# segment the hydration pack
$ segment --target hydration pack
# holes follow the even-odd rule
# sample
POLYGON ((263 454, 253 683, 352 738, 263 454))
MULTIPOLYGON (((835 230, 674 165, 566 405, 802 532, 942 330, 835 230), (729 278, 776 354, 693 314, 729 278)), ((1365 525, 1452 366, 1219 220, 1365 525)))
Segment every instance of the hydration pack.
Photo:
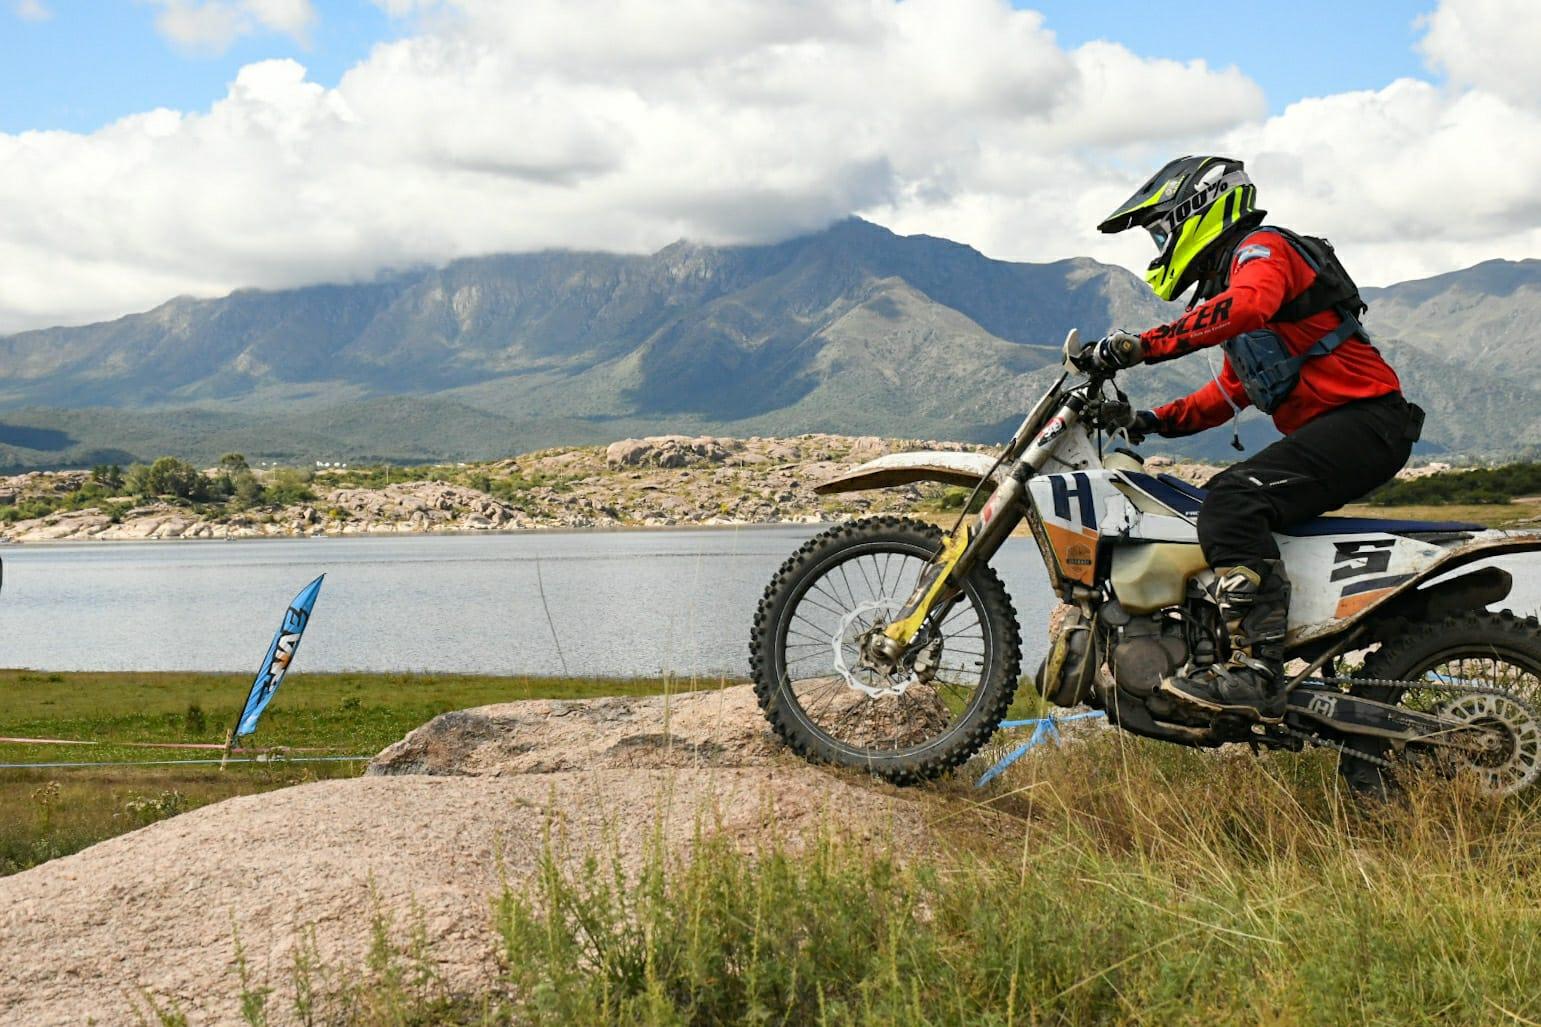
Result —
POLYGON ((1329 354, 1355 334, 1368 343, 1371 339, 1358 319, 1367 309, 1356 285, 1341 264, 1327 239, 1300 235, 1283 228, 1265 226, 1254 230, 1278 235, 1297 252, 1316 275, 1310 287, 1280 306, 1270 322, 1297 322, 1330 309, 1338 312, 1342 323, 1298 356, 1292 355, 1283 340, 1267 327, 1238 335, 1222 345, 1253 406, 1270 415, 1280 407, 1298 382, 1301 368, 1308 360, 1329 354))

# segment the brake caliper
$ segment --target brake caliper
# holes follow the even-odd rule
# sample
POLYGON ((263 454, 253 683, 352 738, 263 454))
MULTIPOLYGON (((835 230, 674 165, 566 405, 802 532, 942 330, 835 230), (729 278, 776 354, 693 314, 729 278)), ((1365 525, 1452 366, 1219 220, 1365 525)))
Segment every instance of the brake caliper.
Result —
POLYGON ((968 547, 973 533, 968 525, 961 525, 958 529, 944 538, 941 550, 923 573, 916 587, 894 620, 879 634, 875 634, 868 640, 864 656, 880 665, 895 666, 925 624, 927 618, 940 600, 946 596, 952 571, 968 547))

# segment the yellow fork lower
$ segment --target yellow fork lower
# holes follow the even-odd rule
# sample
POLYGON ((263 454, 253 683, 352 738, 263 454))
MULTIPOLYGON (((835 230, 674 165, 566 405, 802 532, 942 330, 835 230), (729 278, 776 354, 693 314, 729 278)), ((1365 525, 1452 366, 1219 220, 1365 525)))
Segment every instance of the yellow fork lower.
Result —
POLYGON ((922 576, 921 580, 901 611, 901 616, 885 628, 884 636, 902 648, 911 643, 940 599, 946 595, 952 572, 967 549, 973 535, 970 524, 962 524, 953 532, 944 538, 942 549, 922 576))

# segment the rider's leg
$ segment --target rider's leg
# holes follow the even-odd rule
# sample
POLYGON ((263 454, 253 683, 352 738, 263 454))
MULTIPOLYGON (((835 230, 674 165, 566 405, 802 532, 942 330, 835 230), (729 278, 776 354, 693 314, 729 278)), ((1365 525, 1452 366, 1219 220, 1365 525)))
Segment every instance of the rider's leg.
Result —
POLYGON ((1272 719, 1283 714, 1281 682, 1290 585, 1272 532, 1330 511, 1388 481, 1406 462, 1416 433, 1412 411, 1399 395, 1347 404, 1321 416, 1247 460, 1224 470, 1208 483, 1209 493, 1199 515, 1198 538, 1217 578, 1216 595, 1233 641, 1230 662, 1161 683, 1164 692, 1206 709, 1241 712, 1272 719))

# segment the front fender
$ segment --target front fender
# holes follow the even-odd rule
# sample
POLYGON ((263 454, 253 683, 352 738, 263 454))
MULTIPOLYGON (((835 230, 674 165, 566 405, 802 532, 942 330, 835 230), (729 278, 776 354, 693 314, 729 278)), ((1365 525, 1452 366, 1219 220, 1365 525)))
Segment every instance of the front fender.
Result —
MULTIPOLYGON (((971 488, 992 471, 996 459, 990 454, 946 451, 917 451, 890 454, 865 463, 841 475, 814 487, 816 494, 827 495, 900 486, 923 481, 930 481, 971 488)), ((1006 473, 1005 467, 996 469, 992 477, 998 483, 1006 473)))

